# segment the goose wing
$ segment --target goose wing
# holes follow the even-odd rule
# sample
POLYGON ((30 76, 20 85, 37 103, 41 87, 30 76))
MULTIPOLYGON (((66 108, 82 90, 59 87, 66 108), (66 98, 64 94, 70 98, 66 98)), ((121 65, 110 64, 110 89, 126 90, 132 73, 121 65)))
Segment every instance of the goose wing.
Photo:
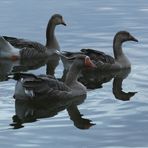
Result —
POLYGON ((39 75, 37 76, 31 73, 11 73, 13 74, 9 74, 8 77, 9 79, 13 79, 19 81, 21 81, 24 88, 26 88, 28 90, 32 90, 37 93, 42 93, 46 92, 51 88, 57 90, 62 90, 69 91, 70 89, 69 87, 62 82, 54 78, 53 76, 49 75, 39 75))
POLYGON ((3 36, 5 40, 7 40, 10 44, 16 48, 21 49, 20 53, 22 58, 32 58, 45 57, 46 54, 45 53, 47 49, 45 46, 37 42, 32 41, 19 38, 4 36, 3 36))
POLYGON ((86 55, 88 55, 91 59, 97 63, 98 62, 103 62, 105 64, 114 64, 115 62, 114 58, 109 55, 108 55, 103 52, 97 50, 91 49, 81 49, 81 53, 82 52, 86 55))
POLYGON ((44 77, 42 74, 41 76, 37 76, 37 78, 33 77, 29 77, 24 79, 23 82, 23 87, 24 87, 28 90, 32 90, 36 93, 46 93, 51 89, 65 91, 69 91, 70 89, 62 82, 61 82, 58 80, 50 76, 48 76, 44 77))
POLYGON ((23 81, 23 87, 27 90, 32 90, 35 95, 34 99, 39 100, 45 99, 50 101, 51 100, 55 100, 53 99, 60 100, 65 100, 65 102, 68 98, 69 99, 73 97, 71 91, 71 89, 64 84, 65 83, 59 81, 56 79, 49 77, 41 77, 43 76, 37 78, 28 78, 23 81))

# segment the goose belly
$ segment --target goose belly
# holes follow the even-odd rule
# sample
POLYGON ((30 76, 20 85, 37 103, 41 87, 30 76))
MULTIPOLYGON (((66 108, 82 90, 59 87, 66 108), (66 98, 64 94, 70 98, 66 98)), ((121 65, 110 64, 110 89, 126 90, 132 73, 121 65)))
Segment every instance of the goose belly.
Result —
POLYGON ((121 55, 123 56, 120 56, 116 62, 116 64, 120 66, 120 68, 130 68, 131 66, 131 64, 127 57, 125 55, 121 55))

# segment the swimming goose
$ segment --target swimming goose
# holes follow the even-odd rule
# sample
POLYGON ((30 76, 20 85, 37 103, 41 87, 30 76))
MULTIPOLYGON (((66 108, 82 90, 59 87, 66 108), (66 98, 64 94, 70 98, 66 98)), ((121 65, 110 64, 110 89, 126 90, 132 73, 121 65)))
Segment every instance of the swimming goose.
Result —
POLYGON ((114 38, 113 42, 113 46, 114 58, 109 55, 108 55, 103 52, 97 51, 98 50, 88 49, 81 49, 81 53, 82 52, 86 55, 90 56, 91 60, 92 60, 97 64, 99 69, 109 70, 118 69, 130 68, 131 67, 131 63, 130 62, 126 56, 123 52, 122 47, 122 43, 126 42, 127 41, 133 41, 137 42, 139 41, 128 32, 126 31, 120 31, 118 32, 117 32, 114 38))
POLYGON ((36 76, 32 74, 18 73, 14 73, 13 79, 18 80, 17 85, 16 83, 14 98, 17 99, 24 99, 22 100, 32 99, 30 100, 37 98, 37 99, 41 99, 45 98, 50 99, 55 97, 60 99, 64 99, 67 98, 67 99, 78 96, 85 95, 86 95, 86 89, 84 85, 77 81, 77 77, 83 67, 95 67, 95 66, 92 62, 88 56, 82 55, 78 55, 80 56, 73 57, 72 60, 74 60, 74 61, 71 66, 65 80, 65 82, 62 82, 56 79, 49 75, 42 75, 36 76))
MULTIPOLYGON (((56 25, 60 25, 61 24, 65 26, 66 26, 66 24, 63 19, 63 17, 59 14, 54 14, 50 19, 47 26, 46 33, 46 44, 45 46, 37 42, 32 41, 18 38, 5 36, 1 37, 0 45, 0 50, 6 54, 6 57, 7 59, 16 60, 21 58, 22 59, 28 59, 37 58, 35 59, 41 58, 45 58, 50 56, 49 60, 49 65, 51 65, 52 69, 51 68, 49 69, 49 74, 54 75, 54 71, 57 65, 58 65, 59 59, 58 55, 54 54, 56 50, 60 50, 60 48, 57 40, 55 36, 55 29, 56 25), (4 44, 1 43, 2 41, 4 44), (5 48, 2 47, 6 46, 5 47, 5 48), (20 49, 22 50, 17 50, 20 49), (51 72, 50 70, 51 69, 51 72)), ((5 58, 5 56, 4 54, 0 54, 1 59, 2 58, 5 58)))
MULTIPOLYGON (((132 67, 130 62, 126 56, 123 52, 122 47, 122 43, 126 42, 127 41, 133 41, 138 42, 138 40, 132 36, 129 32, 125 31, 120 31, 118 32, 117 32, 114 38, 113 43, 114 59, 112 56, 108 55, 103 52, 97 50, 91 49, 81 49, 81 52, 70 52, 64 51, 63 54, 68 57, 72 57, 72 56, 80 54, 84 54, 90 57, 91 60, 97 65, 97 69, 104 70, 114 70, 128 68, 132 67)), ((65 69, 68 69, 68 65, 70 65, 65 62, 67 61, 62 60, 63 64, 65 69)))

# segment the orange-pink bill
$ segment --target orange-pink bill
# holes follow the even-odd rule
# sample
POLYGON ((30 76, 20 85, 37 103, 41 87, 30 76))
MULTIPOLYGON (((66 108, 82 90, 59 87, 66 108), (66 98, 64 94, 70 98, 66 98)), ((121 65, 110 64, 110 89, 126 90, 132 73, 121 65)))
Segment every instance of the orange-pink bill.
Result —
POLYGON ((85 65, 88 67, 96 68, 96 65, 92 62, 88 56, 86 56, 85 59, 85 65))

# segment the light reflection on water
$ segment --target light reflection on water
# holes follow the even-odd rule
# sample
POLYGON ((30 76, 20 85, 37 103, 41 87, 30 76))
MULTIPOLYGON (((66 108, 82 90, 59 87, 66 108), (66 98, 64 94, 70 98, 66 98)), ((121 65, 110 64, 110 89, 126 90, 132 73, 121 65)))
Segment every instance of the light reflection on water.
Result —
MULTIPOLYGON (((1 20, 0 27, 1 35, 6 35, 15 36, 35 40, 44 43, 45 41, 45 30, 49 17, 55 12, 61 13, 64 17, 68 25, 66 28, 59 27, 55 30, 62 50, 67 50, 78 51, 82 48, 89 47, 103 50, 109 54, 112 54, 112 43, 113 37, 118 30, 127 30, 133 34, 140 41, 137 44, 129 43, 124 44, 125 52, 133 64, 131 72, 127 78, 123 80, 122 88, 126 92, 138 92, 132 97, 130 101, 123 101, 115 99, 115 97, 112 92, 113 82, 113 78, 109 82, 102 84, 103 88, 88 91, 88 96, 84 103, 78 106, 79 110, 84 116, 82 117, 92 120, 96 125, 91 127, 89 130, 81 130, 75 127, 70 119, 66 110, 59 112, 55 117, 39 119, 37 122, 27 123, 23 124, 24 128, 13 130, 11 126, 8 125, 12 123, 12 117, 15 113, 15 102, 12 98, 15 83, 14 81, 0 82, 0 146, 5 148, 10 147, 49 147, 49 145, 56 148, 61 147, 73 148, 74 147, 97 148, 95 147, 108 148, 143 147, 148 147, 147 137, 148 135, 147 127, 148 121, 148 111, 147 107, 148 103, 147 99, 148 97, 147 89, 148 83, 147 77, 148 69, 147 65, 148 61, 147 42, 148 44, 147 29, 147 16, 148 12, 147 9, 148 3, 143 0, 135 0, 134 2, 127 0, 124 1, 120 0, 111 1, 107 0, 103 0, 99 1, 95 0, 93 2, 88 0, 82 1, 62 0, 59 4, 59 1, 34 1, 36 0, 22 1, 14 0, 13 2, 9 0, 1 0, 0 5, 0 14, 1 20), (23 5, 29 5, 26 7, 23 5)), ((45 66, 39 69, 31 72, 38 74, 45 72, 45 66)), ((61 62, 57 70, 57 76, 60 77, 62 73, 62 65, 61 62)))

